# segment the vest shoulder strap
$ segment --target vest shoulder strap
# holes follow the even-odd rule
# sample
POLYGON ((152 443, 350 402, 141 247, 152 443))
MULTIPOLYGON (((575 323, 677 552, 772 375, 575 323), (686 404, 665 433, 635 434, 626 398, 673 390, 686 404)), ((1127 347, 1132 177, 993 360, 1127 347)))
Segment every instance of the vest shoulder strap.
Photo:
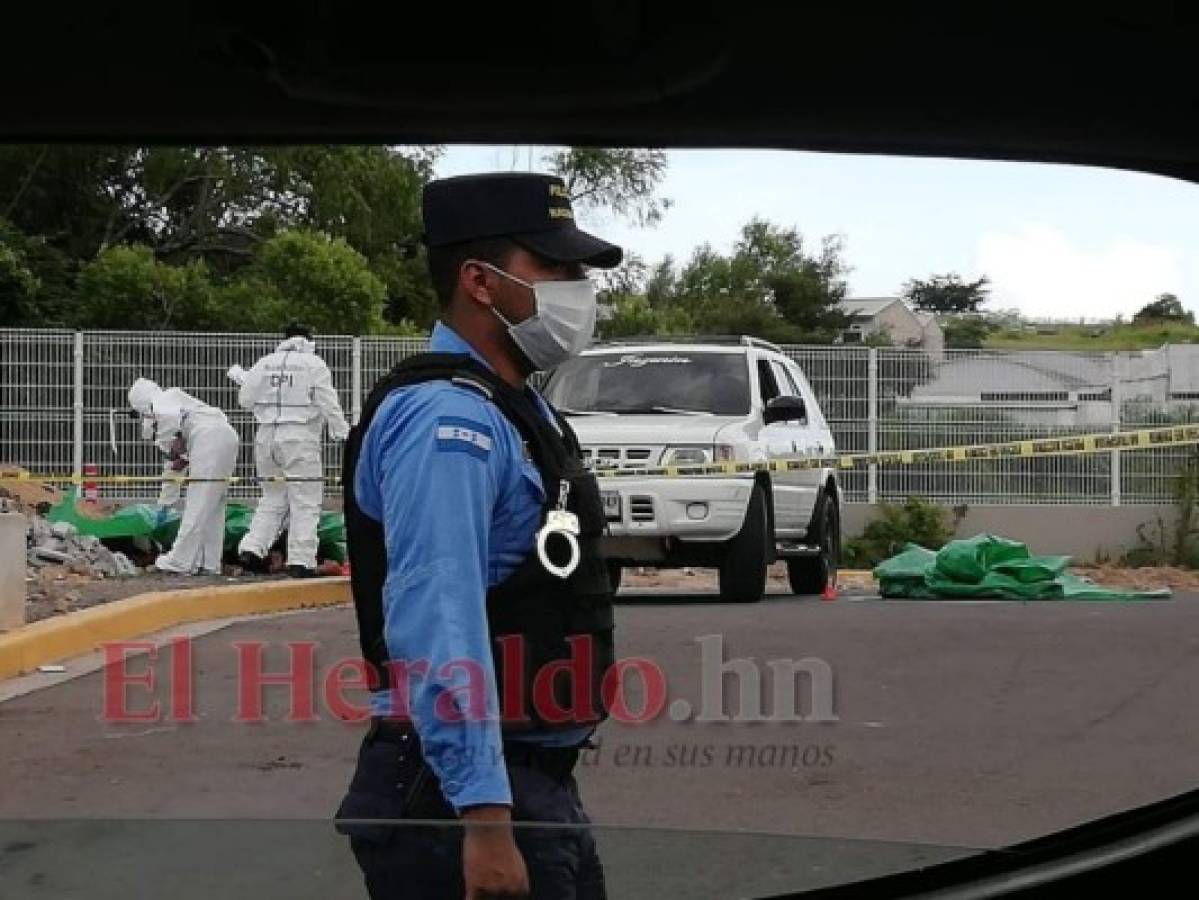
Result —
POLYGON ((430 352, 410 357, 400 362, 376 383, 365 403, 358 427, 364 433, 380 406, 394 389, 431 381, 448 381, 477 391, 497 408, 517 429, 546 485, 547 503, 556 499, 556 492, 547 487, 561 479, 568 455, 578 455, 577 439, 558 413, 553 411, 563 435, 562 439, 537 408, 534 401, 523 392, 513 388, 497 375, 468 354, 430 352))

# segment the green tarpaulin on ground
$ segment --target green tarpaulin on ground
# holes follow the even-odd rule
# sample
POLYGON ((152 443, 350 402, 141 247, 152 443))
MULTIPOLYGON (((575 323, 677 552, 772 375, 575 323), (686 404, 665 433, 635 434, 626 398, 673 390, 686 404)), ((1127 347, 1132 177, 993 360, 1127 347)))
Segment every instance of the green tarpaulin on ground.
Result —
POLYGON ((983 534, 967 539, 951 541, 938 551, 932 551, 911 543, 900 553, 879 564, 873 571, 883 598, 890 599, 998 599, 1023 600, 1147 600, 1169 598, 1170 590, 1138 591, 1105 588, 1067 571, 1070 558, 1065 556, 1032 556, 1023 543, 988 534, 983 534))
MULTIPOLYGON (((173 544, 178 531, 181 514, 178 510, 160 507, 153 504, 131 504, 109 515, 83 515, 78 509, 78 490, 73 490, 48 512, 47 519, 52 522, 69 522, 82 534, 92 535, 102 540, 146 538, 167 549, 173 544)), ((346 559, 344 517, 338 512, 322 511, 318 525, 318 558, 344 563, 346 559)), ((228 503, 226 507, 224 545, 225 553, 233 553, 249 527, 253 512, 252 508, 240 503, 228 503)))

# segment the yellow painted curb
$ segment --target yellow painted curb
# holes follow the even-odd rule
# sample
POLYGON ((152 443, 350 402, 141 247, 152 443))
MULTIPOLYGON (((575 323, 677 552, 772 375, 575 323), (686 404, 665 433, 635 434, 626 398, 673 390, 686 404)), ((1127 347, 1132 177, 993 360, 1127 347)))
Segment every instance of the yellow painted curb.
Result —
POLYGON ((102 643, 131 639, 183 624, 214 619, 341 604, 350 601, 349 577, 325 577, 299 582, 293 580, 214 586, 182 590, 147 593, 36 622, 0 635, 0 679, 33 671, 39 666, 96 651, 102 643))

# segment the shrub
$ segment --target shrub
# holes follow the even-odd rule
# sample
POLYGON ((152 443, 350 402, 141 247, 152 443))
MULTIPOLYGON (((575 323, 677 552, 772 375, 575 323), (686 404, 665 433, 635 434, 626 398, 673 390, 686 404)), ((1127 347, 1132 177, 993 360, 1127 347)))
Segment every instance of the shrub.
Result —
POLYGON ((870 568, 901 551, 910 542, 932 550, 941 549, 953 536, 953 529, 948 511, 943 507, 916 497, 909 497, 903 504, 883 504, 879 517, 869 522, 861 534, 845 543, 845 565, 850 568, 870 568))

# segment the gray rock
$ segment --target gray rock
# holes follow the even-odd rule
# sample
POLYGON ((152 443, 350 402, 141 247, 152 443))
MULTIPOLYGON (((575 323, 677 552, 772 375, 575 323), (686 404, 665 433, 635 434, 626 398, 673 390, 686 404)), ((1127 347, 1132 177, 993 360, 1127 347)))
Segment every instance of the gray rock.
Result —
POLYGON ((49 547, 36 547, 33 552, 36 557, 45 561, 66 564, 73 562, 72 558, 68 553, 49 547))
POLYGON ((113 554, 105 549, 103 552, 97 554, 93 564, 95 569, 101 574, 107 577, 111 577, 120 574, 118 565, 113 557, 113 554))
POLYGON ((57 522, 50 525, 50 529, 56 537, 65 538, 78 534, 75 526, 68 522, 57 522))
POLYGON ((114 562, 117 568, 118 575, 125 576, 136 576, 142 574, 139 570, 126 555, 118 551, 113 553, 114 562))
POLYGON ((67 553, 71 552, 67 542, 59 538, 52 535, 48 535, 38 543, 38 547, 67 553))

